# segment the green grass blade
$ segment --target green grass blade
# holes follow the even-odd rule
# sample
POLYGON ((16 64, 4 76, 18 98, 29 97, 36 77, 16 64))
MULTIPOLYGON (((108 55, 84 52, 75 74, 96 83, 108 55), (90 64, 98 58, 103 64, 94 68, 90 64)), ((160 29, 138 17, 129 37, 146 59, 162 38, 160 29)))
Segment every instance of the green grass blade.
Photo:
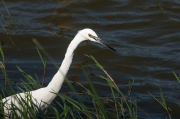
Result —
POLYGON ((180 78, 175 74, 177 73, 173 72, 174 75, 180 84, 180 78))
POLYGON ((7 12, 10 18, 11 24, 14 25, 14 22, 8 9, 4 1, 5 0, 2 0, 2 1, 7 12))

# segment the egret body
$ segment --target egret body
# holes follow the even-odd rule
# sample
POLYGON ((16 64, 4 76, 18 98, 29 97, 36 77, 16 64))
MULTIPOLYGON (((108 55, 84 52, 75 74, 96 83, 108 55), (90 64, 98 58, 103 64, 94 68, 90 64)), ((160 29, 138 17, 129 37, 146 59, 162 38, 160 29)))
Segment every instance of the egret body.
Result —
MULTIPOLYGON (((54 76, 50 82, 47 87, 42 88, 28 92, 32 97, 32 102, 41 110, 43 110, 47 108, 49 106, 46 104, 49 104, 55 99, 56 95, 55 93, 58 93, 61 88, 64 81, 66 75, 72 62, 74 51, 77 47, 82 41, 88 40, 102 44, 106 46, 112 50, 115 51, 113 48, 108 45, 102 40, 101 40, 93 30, 86 28, 87 29, 80 30, 76 35, 69 45, 66 52, 64 59, 59 69, 54 76)), ((26 100, 27 94, 27 92, 24 93, 20 93, 10 96, 6 97, 2 99, 2 103, 4 104, 4 111, 5 115, 9 115, 11 112, 12 104, 17 107, 23 111, 21 106, 18 102, 22 99, 26 100)), ((17 110, 18 115, 20 115, 20 114, 17 110)))

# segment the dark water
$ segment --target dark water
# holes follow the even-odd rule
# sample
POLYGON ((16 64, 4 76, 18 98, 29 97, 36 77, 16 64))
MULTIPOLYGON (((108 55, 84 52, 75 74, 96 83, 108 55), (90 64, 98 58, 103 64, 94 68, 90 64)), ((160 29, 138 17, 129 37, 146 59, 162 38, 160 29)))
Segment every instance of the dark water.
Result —
MULTIPOLYGON (((172 117, 177 119, 180 118, 180 107, 178 106, 180 103, 180 90, 178 82, 172 72, 176 72, 180 76, 180 31, 180 0, 93 0, 59 0, 55 1, 45 0, 36 0, 6 0, 6 4, 10 12, 15 25, 15 26, 7 25, 6 19, 10 20, 2 2, 0 2, 0 11, 5 16, 6 20, 2 17, 0 17, 1 23, 6 30, 6 33, 2 27, 0 27, 0 40, 3 44, 6 58, 6 68, 9 76, 13 81, 20 82, 21 74, 17 71, 16 64, 29 74, 34 75, 35 72, 41 81, 43 70, 43 66, 36 50, 36 46, 31 39, 35 37, 44 48, 56 63, 56 64, 60 65, 63 59, 67 47, 71 40, 78 30, 85 28, 90 28, 97 32, 99 37, 107 42, 118 51, 116 53, 112 52, 98 44, 90 43, 89 45, 83 44, 78 47, 75 54, 74 63, 87 61, 91 64, 91 60, 84 56, 84 54, 93 55, 104 67, 113 78, 123 92, 127 94, 128 86, 128 82, 135 78, 135 83, 131 96, 137 100, 139 107, 141 108, 140 115, 145 118, 155 118, 164 119, 167 115, 166 111, 154 100, 150 96, 147 91, 151 92, 154 96, 159 96, 159 86, 161 87, 165 96, 167 96, 167 104, 172 110, 172 117), (14 46, 9 38, 11 38, 14 43, 20 50, 20 51, 14 46)), ((68 77, 73 80, 78 80, 85 85, 87 84, 83 75, 81 69, 72 66, 68 74, 68 77), (71 75, 76 74, 78 78, 73 79, 71 75)), ((48 59, 46 74, 45 83, 47 85, 56 71, 52 61, 48 59)), ((103 95, 109 95, 109 90, 107 84, 98 80, 92 80, 97 87, 97 90, 103 95)), ((65 92, 69 90, 67 86, 63 86, 61 92, 65 92)), ((1 83, 4 83, 3 73, 0 73, 1 83)), ((103 74, 98 70, 93 68, 93 72, 99 74, 103 74)))

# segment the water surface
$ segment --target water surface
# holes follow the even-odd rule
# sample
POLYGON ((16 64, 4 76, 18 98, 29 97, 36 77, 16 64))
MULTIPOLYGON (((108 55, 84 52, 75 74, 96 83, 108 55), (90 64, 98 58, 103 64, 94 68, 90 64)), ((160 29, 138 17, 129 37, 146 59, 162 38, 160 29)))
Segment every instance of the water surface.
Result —
MULTIPOLYGON (((35 72, 41 80, 42 78, 43 70, 43 66, 36 50, 36 46, 32 40, 34 38, 38 41, 52 58, 57 65, 60 65, 63 59, 67 46, 73 38, 77 31, 86 28, 90 28, 94 30, 101 39, 105 40, 108 44, 116 49, 118 53, 115 53, 100 45, 95 43, 81 44, 76 51, 73 63, 83 62, 94 63, 90 59, 83 55, 85 54, 92 55, 100 62, 115 81, 121 90, 126 94, 128 90, 128 82, 135 78, 135 83, 131 96, 137 100, 139 107, 144 111, 140 111, 140 116, 146 118, 160 118, 164 119, 167 115, 166 111, 154 100, 150 96, 147 91, 151 92, 154 96, 159 96, 159 86, 162 88, 164 95, 168 97, 167 100, 168 105, 172 110, 172 115, 173 119, 177 119, 180 118, 179 113, 180 94, 179 85, 172 72, 175 71, 179 76, 180 68, 180 41, 179 43, 180 35, 180 0, 145 0, 147 1, 139 0, 98 0, 63 0, 65 1, 57 0, 58 1, 42 0, 37 1, 31 0, 6 0, 6 4, 9 10, 15 25, 13 26, 7 24, 6 20, 9 21, 9 17, 1 1, 0 6, 0 10, 6 19, 0 17, 1 23, 6 30, 6 33, 2 27, 0 27, 0 39, 3 44, 6 60, 6 67, 9 78, 16 82, 20 82, 20 78, 23 78, 17 69, 16 64, 20 67, 28 74, 34 75, 35 72), (14 46, 9 38, 11 38, 14 43, 17 47, 14 46)), ((78 80, 85 85, 88 85, 81 70, 81 69, 72 65, 67 76, 73 80, 78 80), (71 77, 76 74, 76 79, 71 77)), ((47 66, 45 78, 45 85, 47 85, 57 70, 55 67, 53 62, 47 58, 47 66)), ((93 81, 99 92, 103 95, 109 95, 109 90, 107 84, 92 77, 93 81)), ((68 86, 64 85, 62 88, 61 92, 65 92, 69 90, 68 86)), ((103 73, 93 67, 93 73, 101 74, 103 73)), ((1 83, 4 83, 4 77, 2 73, 0 73, 1 83)))

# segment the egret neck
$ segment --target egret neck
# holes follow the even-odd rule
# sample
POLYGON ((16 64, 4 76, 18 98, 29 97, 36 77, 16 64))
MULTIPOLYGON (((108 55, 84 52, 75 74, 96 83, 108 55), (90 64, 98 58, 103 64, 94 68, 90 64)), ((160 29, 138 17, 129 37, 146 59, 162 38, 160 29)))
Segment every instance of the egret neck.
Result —
POLYGON ((63 61, 59 69, 55 75, 54 76, 50 83, 48 84, 47 88, 56 93, 58 93, 63 83, 67 73, 69 69, 72 62, 73 57, 74 53, 74 51, 77 47, 82 41, 87 40, 79 34, 77 34, 71 42, 68 47, 63 61))

